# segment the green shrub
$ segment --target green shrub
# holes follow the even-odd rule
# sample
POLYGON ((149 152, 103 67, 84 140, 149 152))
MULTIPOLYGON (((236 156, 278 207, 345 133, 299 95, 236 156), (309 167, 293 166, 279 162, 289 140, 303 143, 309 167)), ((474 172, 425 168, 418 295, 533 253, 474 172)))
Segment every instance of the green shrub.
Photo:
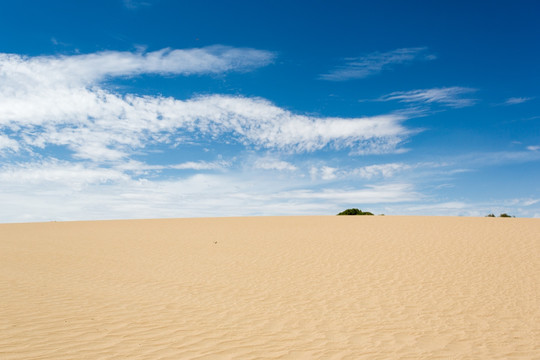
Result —
POLYGON ((504 218, 510 218, 514 216, 508 215, 507 213, 503 213, 499 215, 501 216, 499 217, 504 218))
POLYGON ((369 212, 364 212, 356 208, 350 208, 352 209, 348 209, 339 213, 338 215, 373 215, 373 213, 369 212))
POLYGON ((489 214, 485 217, 495 217, 495 216, 492 212, 491 214, 489 214))

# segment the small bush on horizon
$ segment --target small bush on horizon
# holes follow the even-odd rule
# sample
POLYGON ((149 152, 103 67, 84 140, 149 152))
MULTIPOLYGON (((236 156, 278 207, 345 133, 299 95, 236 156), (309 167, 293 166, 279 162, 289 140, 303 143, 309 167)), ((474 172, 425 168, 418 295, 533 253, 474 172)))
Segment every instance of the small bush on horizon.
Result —
POLYGON ((346 209, 346 210, 341 212, 338 214, 336 215, 373 215, 373 213, 369 212, 364 212, 356 208, 352 208, 350 209, 346 209))
POLYGON ((495 216, 492 212, 491 214, 489 214, 485 217, 495 217, 495 216))
POLYGON ((512 216, 506 213, 503 213, 499 215, 501 216, 499 217, 504 218, 509 218, 514 217, 516 216, 512 216))

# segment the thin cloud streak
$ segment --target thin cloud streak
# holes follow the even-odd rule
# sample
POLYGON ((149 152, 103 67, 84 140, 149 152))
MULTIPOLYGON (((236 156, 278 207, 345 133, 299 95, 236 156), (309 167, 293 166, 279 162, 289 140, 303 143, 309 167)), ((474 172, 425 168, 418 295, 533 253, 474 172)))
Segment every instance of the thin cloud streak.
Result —
POLYGON ((272 158, 261 158, 256 160, 254 164, 254 168, 259 169, 267 170, 290 171, 296 171, 298 168, 292 164, 286 161, 281 160, 272 158))
POLYGON ((128 9, 132 10, 136 10, 145 7, 149 7, 153 5, 153 3, 157 2, 157 0, 122 0, 124 6, 128 9))
POLYGON ((235 48, 226 46, 216 45, 202 48, 184 49, 173 49, 167 48, 151 52, 130 52, 108 51, 80 55, 42 56, 31 57, 14 54, 0 53, 0 79, 4 91, 11 90, 15 95, 23 91, 37 86, 41 87, 59 88, 78 86, 91 86, 99 83, 109 78, 120 77, 129 77, 144 74, 177 75, 218 74, 234 71, 248 71, 268 65, 274 61, 275 54, 268 51, 246 48, 235 48))
POLYGON ((113 164, 113 167, 118 170, 132 172, 136 174, 141 174, 147 171, 154 171, 158 172, 171 169, 176 170, 195 170, 199 171, 204 170, 223 170, 231 166, 231 162, 222 160, 212 161, 213 162, 203 161, 189 161, 177 164, 163 165, 154 165, 134 160, 130 160, 126 162, 121 162, 117 164, 113 164))
POLYGON ((531 97, 512 97, 510 98, 509 98, 502 104, 507 105, 514 105, 524 103, 533 99, 535 98, 531 97))
POLYGON ((61 184, 68 187, 78 189, 85 185, 94 184, 102 184, 110 182, 126 181, 131 178, 122 171, 115 169, 99 167, 91 164, 75 163, 50 159, 45 161, 25 163, 23 164, 9 164, 5 165, 0 168, 0 183, 9 184, 27 185, 40 184, 61 184))
POLYGON ((386 164, 377 164, 366 166, 353 170, 348 173, 351 175, 355 175, 365 179, 371 179, 375 177, 381 177, 385 178, 392 177, 396 174, 402 171, 411 169, 413 167, 407 164, 399 163, 388 163, 386 164))
POLYGON ((364 56, 353 58, 346 58, 344 65, 339 66, 327 73, 320 75, 319 79, 331 81, 341 81, 364 78, 379 73, 384 70, 390 70, 396 65, 410 63, 414 61, 424 61, 436 59, 434 55, 427 53, 427 47, 417 47, 415 48, 402 48, 387 52, 382 53, 378 52, 371 53, 364 56))
POLYGON ((396 184, 374 185, 368 185, 363 189, 350 189, 346 190, 330 189, 323 189, 322 191, 300 190, 285 192, 274 196, 280 198, 301 199, 311 199, 326 200, 344 204, 357 204, 362 203, 367 204, 392 203, 416 201, 420 199, 421 195, 415 192, 411 184, 395 183, 396 184))
POLYGON ((445 87, 443 88, 421 89, 406 91, 401 91, 393 92, 377 99, 377 101, 397 101, 402 103, 425 104, 433 104, 435 103, 454 108, 459 108, 473 106, 477 101, 477 99, 462 97, 463 95, 472 93, 477 91, 476 89, 461 87, 445 87))

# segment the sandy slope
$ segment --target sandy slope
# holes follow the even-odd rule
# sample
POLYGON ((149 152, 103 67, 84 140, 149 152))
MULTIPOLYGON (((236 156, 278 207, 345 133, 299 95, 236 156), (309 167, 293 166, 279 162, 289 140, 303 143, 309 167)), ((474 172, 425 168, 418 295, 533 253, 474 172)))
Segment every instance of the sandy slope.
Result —
POLYGON ((523 219, 428 217, 328 217, 273 217, 13 224, 0 225, 0 359, 259 359, 264 358, 315 359, 540 359, 540 219, 523 219))

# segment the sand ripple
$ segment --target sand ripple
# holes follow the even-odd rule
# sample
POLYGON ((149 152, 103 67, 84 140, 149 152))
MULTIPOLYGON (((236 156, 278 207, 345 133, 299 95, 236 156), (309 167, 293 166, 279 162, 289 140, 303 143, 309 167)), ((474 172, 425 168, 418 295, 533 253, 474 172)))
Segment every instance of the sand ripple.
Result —
POLYGON ((540 359, 540 220, 532 219, 425 217, 331 217, 279 217, 16 224, 0 224, 0 359, 391 359, 540 359))

